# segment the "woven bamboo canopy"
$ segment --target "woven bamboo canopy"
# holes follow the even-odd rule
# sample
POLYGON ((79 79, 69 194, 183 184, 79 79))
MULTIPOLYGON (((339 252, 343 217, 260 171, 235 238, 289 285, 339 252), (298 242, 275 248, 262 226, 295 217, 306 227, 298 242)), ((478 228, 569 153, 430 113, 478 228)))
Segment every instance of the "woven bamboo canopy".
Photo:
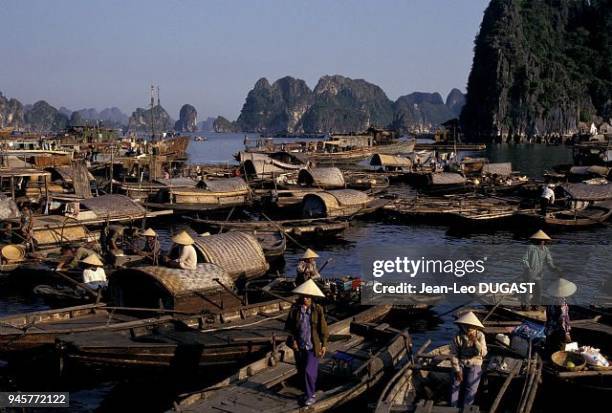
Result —
POLYGON ((97 216, 114 218, 112 217, 135 216, 142 216, 146 211, 144 207, 125 195, 113 194, 108 194, 80 201, 81 205, 94 212, 97 216))
POLYGON ((493 174, 504 176, 512 175, 512 164, 509 162, 505 162, 503 163, 488 163, 483 166, 482 173, 493 174))
POLYGON ((205 189, 211 192, 249 192, 249 187, 243 179, 239 177, 234 178, 208 179, 206 179, 203 181, 205 189))
POLYGON ((233 280, 224 269, 216 265, 208 263, 198 264, 196 270, 187 270, 155 266, 149 266, 129 268, 116 271, 109 278, 109 290, 114 302, 120 305, 147 308, 158 308, 161 301, 164 308, 182 311, 197 312, 211 307, 210 301, 225 293, 223 285, 230 289, 234 287, 233 280))
POLYGON ((373 155, 370 161, 370 165, 373 166, 391 167, 400 168, 412 168, 412 159, 400 156, 380 154, 377 153, 373 155))
POLYGON ((264 275, 269 269, 262 247, 254 236, 247 233, 235 231, 207 236, 202 236, 196 237, 194 246, 204 262, 212 263, 221 267, 234 279, 241 277, 249 278, 264 275))
POLYGON ((567 183, 562 185, 563 190, 572 198, 576 200, 591 201, 600 201, 612 199, 612 184, 598 185, 593 185, 581 183, 567 183))
POLYGON ((431 174, 431 185, 453 185, 462 184, 466 182, 466 178, 458 173, 443 172, 441 173, 435 173, 431 174))
POLYGON ((305 186, 312 186, 324 189, 339 189, 345 187, 345 179, 340 169, 333 167, 327 167, 323 168, 319 168, 303 169, 299 171, 298 178, 298 184, 305 186))
POLYGON ((308 194, 304 197, 303 201, 302 212, 305 217, 331 217, 348 216, 357 213, 368 205, 373 199, 365 193, 357 190, 349 189, 343 189, 341 190, 334 190, 308 194))

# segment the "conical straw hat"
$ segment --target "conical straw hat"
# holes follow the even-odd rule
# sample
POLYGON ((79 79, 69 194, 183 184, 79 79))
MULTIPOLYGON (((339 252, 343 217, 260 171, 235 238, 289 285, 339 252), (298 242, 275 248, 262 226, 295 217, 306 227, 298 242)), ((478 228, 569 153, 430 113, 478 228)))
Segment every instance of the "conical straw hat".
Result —
POLYGON ((143 236, 157 236, 157 234, 152 228, 148 228, 147 230, 143 232, 143 236))
POLYGON ((530 239, 535 240, 543 240, 548 241, 552 240, 544 231, 540 230, 539 230, 531 236, 530 239))
POLYGON ((547 289, 548 294, 554 297, 568 297, 572 295, 576 292, 577 288, 576 284, 563 278, 559 278, 551 283, 551 284, 547 289))
POLYGON ((172 241, 177 244, 182 245, 192 245, 194 242, 193 238, 185 231, 183 231, 178 234, 173 237, 172 236, 172 241))
POLYGON ((310 279, 305 282, 292 290, 292 293, 301 295, 306 296, 316 297, 320 297, 324 298, 325 296, 323 293, 312 279, 310 279))
POLYGON ((25 253, 24 249, 20 245, 9 244, 2 247, 0 253, 5 259, 9 261, 20 261, 24 259, 25 253))
POLYGON ((83 263, 95 266, 103 266, 103 264, 98 255, 94 253, 88 256, 80 262, 84 262, 83 263))
POLYGON ((470 311, 464 314, 455 321, 456 324, 460 324, 467 325, 475 327, 482 329, 484 329, 484 325, 482 324, 478 318, 474 313, 470 311))
POLYGON ((211 232, 206 232, 199 234, 199 235, 203 237, 212 235, 209 233, 211 232))
POLYGON ((316 252, 309 248, 308 248, 302 257, 302 259, 318 258, 319 256, 316 252))

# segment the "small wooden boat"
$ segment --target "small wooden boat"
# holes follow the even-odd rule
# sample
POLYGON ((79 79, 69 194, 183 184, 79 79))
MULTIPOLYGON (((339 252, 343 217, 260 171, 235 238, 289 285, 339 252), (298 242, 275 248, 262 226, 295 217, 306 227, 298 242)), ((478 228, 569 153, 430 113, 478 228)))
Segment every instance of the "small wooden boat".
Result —
MULTIPOLYGON (((405 334, 397 334, 397 330, 389 328, 388 324, 376 322, 389 313, 391 306, 376 306, 363 311, 352 318, 334 323, 329 328, 330 337, 326 355, 320 360, 317 397, 315 403, 306 410, 310 412, 323 412, 354 399, 381 380, 387 373, 404 360, 411 347, 410 337, 405 334)), ((244 367, 228 378, 210 387, 186 397, 175 407, 175 411, 192 412, 203 412, 222 411, 227 413, 253 411, 263 411, 273 413, 304 412, 299 402, 301 391, 293 351, 282 343, 266 356, 244 367)))
POLYGON ((256 237, 262 248, 267 261, 270 263, 282 259, 287 245, 287 241, 284 231, 273 230, 271 231, 253 231, 251 234, 256 237))
POLYGON ((85 333, 60 336, 57 340, 57 347, 66 366, 117 368, 168 368, 194 370, 239 363, 247 358, 267 350, 286 339, 287 335, 284 329, 285 318, 292 303, 287 300, 276 300, 244 306, 234 310, 221 311, 213 317, 205 315, 189 317, 179 317, 149 326, 144 325, 135 329, 95 331, 85 333))
POLYGON ((129 329, 134 327, 168 321, 172 317, 168 315, 150 318, 139 318, 135 312, 118 312, 108 307, 103 303, 97 303, 52 310, 38 311, 7 316, 0 318, 0 353, 5 354, 27 350, 38 349, 45 346, 50 346, 54 344, 57 337, 64 334, 103 330, 129 329))
POLYGON ((555 230, 576 230, 585 229, 605 225, 612 215, 612 203, 606 202, 605 204, 589 206, 583 209, 578 210, 574 209, 569 209, 558 211, 548 212, 544 217, 535 210, 529 211, 518 211, 516 216, 531 227, 535 228, 536 226, 540 228, 544 227, 555 230))
POLYGON ((375 413, 407 412, 416 413, 440 413, 517 412, 531 413, 538 390, 542 367, 541 359, 536 355, 528 359, 519 358, 512 352, 501 347, 490 344, 488 354, 483 365, 483 374, 478 391, 475 404, 464 409, 448 406, 450 392, 451 380, 450 346, 446 345, 435 349, 425 354, 418 352, 414 364, 410 363, 401 368, 387 384, 378 400, 375 413))
POLYGON ((246 206, 250 204, 252 200, 252 196, 250 188, 242 178, 236 177, 232 178, 206 179, 199 182, 198 187, 192 188, 161 188, 158 193, 147 200, 144 205, 153 209, 166 209, 178 211, 193 212, 199 212, 230 209, 236 207, 246 206))
POLYGON ((331 237, 336 236, 349 227, 349 221, 330 218, 297 219, 293 220, 274 220, 276 221, 264 220, 234 221, 199 219, 201 218, 183 217, 193 223, 214 231, 224 231, 233 230, 250 232, 255 231, 273 231, 281 229, 287 234, 297 238, 320 237, 331 237))

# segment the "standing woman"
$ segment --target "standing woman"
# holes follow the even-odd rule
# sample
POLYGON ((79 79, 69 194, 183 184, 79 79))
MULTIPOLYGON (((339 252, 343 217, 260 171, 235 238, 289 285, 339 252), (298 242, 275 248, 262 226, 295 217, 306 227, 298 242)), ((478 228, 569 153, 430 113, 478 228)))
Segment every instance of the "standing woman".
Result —
POLYGON ((328 337, 328 328, 323 308, 322 306, 313 302, 314 297, 322 298, 326 297, 311 278, 291 291, 300 297, 290 310, 286 323, 285 328, 290 334, 288 338, 288 345, 293 349, 299 376, 302 381, 304 392, 302 403, 306 406, 314 405, 315 399, 316 385, 319 359, 325 355, 328 337))
POLYGON ((546 337, 545 348, 546 355, 551 355, 557 351, 565 350, 565 344, 572 342, 571 335, 571 329, 569 313, 569 307, 567 303, 566 298, 572 295, 576 292, 577 288, 576 283, 560 278, 552 282, 547 289, 547 293, 553 298, 553 303, 546 306, 546 314, 545 333, 546 337))
POLYGON ((453 339, 450 346, 451 360, 452 366, 454 371, 452 379, 452 383, 450 403, 451 407, 465 407, 473 404, 477 393, 482 373, 482 366, 483 360, 487 353, 487 346, 483 330, 484 326, 471 310, 455 321, 459 327, 459 331, 453 339))

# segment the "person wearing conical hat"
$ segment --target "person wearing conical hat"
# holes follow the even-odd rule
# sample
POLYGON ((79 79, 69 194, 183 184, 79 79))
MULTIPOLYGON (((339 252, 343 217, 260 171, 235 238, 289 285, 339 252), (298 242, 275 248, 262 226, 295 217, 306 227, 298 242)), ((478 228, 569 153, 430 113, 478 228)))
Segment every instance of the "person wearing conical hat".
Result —
POLYGON ((293 349, 299 376, 302 380, 304 393, 302 404, 308 406, 314 404, 315 400, 316 385, 319 359, 325 355, 328 337, 328 326, 322 306, 313 302, 313 298, 324 298, 325 296, 314 281, 310 279, 295 288, 292 292, 300 297, 291 309, 286 320, 285 328, 289 333, 287 344, 293 349))
POLYGON ((296 285, 300 285, 306 281, 310 279, 316 279, 321 278, 317 267, 316 258, 320 257, 316 252, 309 248, 308 248, 301 258, 297 265, 296 274, 296 285))
POLYGON ((537 305, 541 304, 542 290, 542 281, 544 277, 546 267, 555 272, 559 272, 559 270, 555 265, 551 254, 546 244, 552 240, 544 231, 539 230, 530 237, 531 244, 528 247, 526 252, 522 259, 523 271, 523 278, 525 282, 533 283, 532 294, 526 294, 522 295, 522 306, 525 311, 530 304, 533 310, 537 309, 537 305))
POLYGON ((151 228, 146 229, 142 234, 145 239, 144 247, 137 253, 143 256, 153 265, 158 265, 160 251, 161 247, 158 238, 157 233, 151 228))
POLYGON ((84 267, 83 276, 83 282, 90 287, 94 289, 103 288, 107 287, 107 278, 103 266, 104 265, 100 258, 97 254, 94 253, 81 260, 81 262, 84 267))
POLYGON ((572 342, 571 335, 571 322, 569 314, 569 307, 567 302, 567 298, 574 294, 577 289, 576 284, 563 278, 558 278, 550 284, 546 290, 547 294, 551 297, 551 303, 546 306, 546 314, 545 333, 546 337, 545 352, 550 355, 557 351, 565 350, 565 344, 572 342))
POLYGON ((184 230, 171 238, 174 244, 171 250, 171 259, 168 263, 168 266, 175 268, 179 268, 189 270, 195 270, 197 266, 197 256, 196 251, 193 245, 195 242, 191 236, 184 230))
POLYGON ((452 340, 450 346, 451 362, 453 370, 450 403, 451 407, 466 407, 473 404, 477 393, 482 373, 482 368, 483 360, 488 351, 485 337, 483 332, 484 326, 472 311, 470 311, 460 316, 455 322, 459 327, 459 330, 452 340))
POLYGON ((542 216, 546 216, 547 212, 549 206, 553 205, 555 203, 555 199, 554 184, 542 185, 542 191, 540 197, 540 206, 541 212, 540 210, 542 216))

